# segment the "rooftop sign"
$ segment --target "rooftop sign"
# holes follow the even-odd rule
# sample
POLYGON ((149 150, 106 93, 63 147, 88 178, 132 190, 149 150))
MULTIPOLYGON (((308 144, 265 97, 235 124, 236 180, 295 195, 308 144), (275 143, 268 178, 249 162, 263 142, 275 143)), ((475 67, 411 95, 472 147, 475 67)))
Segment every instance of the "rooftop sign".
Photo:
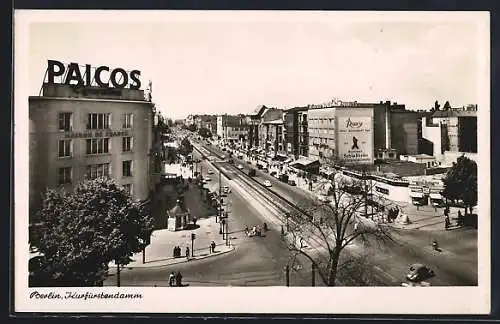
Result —
POLYGON ((90 64, 80 65, 77 63, 70 63, 66 65, 59 61, 53 60, 48 60, 46 75, 46 83, 53 84, 59 83, 61 84, 90 87, 95 85, 101 88, 114 88, 118 89, 127 88, 138 90, 141 86, 140 75, 142 73, 138 70, 127 71, 121 68, 117 68, 111 69, 107 66, 92 67, 90 64))

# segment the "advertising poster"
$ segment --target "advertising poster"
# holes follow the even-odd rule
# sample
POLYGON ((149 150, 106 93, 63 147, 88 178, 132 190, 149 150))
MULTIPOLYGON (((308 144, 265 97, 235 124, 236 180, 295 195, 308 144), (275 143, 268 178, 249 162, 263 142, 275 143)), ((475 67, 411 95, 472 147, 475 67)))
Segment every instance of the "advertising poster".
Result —
POLYGON ((349 164, 368 164, 373 163, 373 132, 372 117, 339 117, 338 122, 338 153, 340 159, 349 164))

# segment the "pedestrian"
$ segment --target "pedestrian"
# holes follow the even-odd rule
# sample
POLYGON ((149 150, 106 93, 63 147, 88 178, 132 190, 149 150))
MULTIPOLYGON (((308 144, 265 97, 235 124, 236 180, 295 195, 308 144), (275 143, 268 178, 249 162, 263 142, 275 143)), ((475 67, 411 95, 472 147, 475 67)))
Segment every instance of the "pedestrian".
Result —
POLYGON ((174 284, 175 276, 173 271, 172 271, 169 276, 169 285, 171 288, 174 284))
POLYGON ((176 286, 180 287, 181 285, 182 287, 182 276, 179 270, 175 276, 176 286))
POLYGON ((185 254, 187 259, 189 259, 190 253, 189 247, 186 247, 185 254))
POLYGON ((211 244, 212 252, 215 253, 215 249, 216 245, 214 241, 212 241, 211 244))

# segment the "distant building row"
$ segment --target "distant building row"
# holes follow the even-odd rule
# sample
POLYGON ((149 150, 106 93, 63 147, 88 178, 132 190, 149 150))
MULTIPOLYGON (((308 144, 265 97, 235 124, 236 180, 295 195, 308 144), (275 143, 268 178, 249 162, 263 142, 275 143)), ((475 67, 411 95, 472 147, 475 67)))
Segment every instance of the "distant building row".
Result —
POLYGON ((297 159, 303 157, 324 162, 352 164, 372 164, 376 160, 397 160, 410 156, 410 159, 427 159, 430 164, 436 164, 444 158, 446 152, 460 152, 477 153, 477 106, 472 105, 462 108, 450 108, 446 110, 426 111, 414 111, 406 110, 404 105, 387 101, 376 103, 341 102, 337 101, 324 105, 312 105, 287 109, 281 109, 259 106, 249 114, 233 116, 227 115, 211 116, 213 115, 188 116, 184 122, 189 125, 194 124, 199 128, 203 127, 208 129, 220 140, 227 143, 236 143, 244 148, 274 158, 279 157, 297 159))

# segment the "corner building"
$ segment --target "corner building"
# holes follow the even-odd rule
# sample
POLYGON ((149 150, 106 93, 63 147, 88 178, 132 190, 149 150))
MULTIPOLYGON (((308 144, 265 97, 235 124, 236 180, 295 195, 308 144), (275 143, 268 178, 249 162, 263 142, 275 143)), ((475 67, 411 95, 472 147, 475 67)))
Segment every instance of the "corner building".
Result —
POLYGON ((150 189, 150 180, 149 176, 150 160, 149 156, 152 140, 153 103, 144 99, 144 90, 89 87, 77 87, 70 85, 45 83, 42 88, 42 96, 29 96, 30 141, 29 145, 30 159, 29 189, 30 211, 39 207, 41 194, 47 187, 54 188, 60 187, 70 192, 82 179, 92 179, 104 176, 112 178, 127 189, 134 199, 144 201, 148 200, 150 189))

